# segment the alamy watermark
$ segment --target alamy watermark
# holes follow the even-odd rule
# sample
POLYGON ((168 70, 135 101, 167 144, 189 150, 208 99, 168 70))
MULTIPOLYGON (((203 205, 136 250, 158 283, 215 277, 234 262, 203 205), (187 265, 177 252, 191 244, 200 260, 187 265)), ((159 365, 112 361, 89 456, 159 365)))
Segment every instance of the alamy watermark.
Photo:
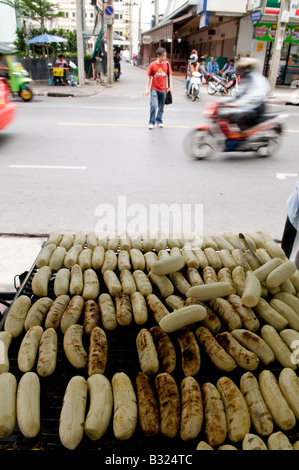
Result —
POLYGON ((95 216, 99 219, 94 230, 98 233, 107 233, 112 236, 117 236, 124 233, 133 234, 137 233, 158 234, 160 238, 169 238, 175 236, 182 239, 186 234, 196 236, 202 239, 203 229, 203 205, 199 204, 159 203, 151 203, 147 205, 139 203, 127 204, 127 196, 119 196, 116 205, 105 203, 100 204, 96 207, 95 216))

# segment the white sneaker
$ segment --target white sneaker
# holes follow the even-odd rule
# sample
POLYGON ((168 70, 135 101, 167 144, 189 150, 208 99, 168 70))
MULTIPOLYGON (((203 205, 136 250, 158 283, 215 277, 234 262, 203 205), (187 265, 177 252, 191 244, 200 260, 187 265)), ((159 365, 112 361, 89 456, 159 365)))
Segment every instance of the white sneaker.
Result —
POLYGON ((164 124, 160 123, 157 125, 159 128, 163 128, 163 125, 164 124))
POLYGON ((153 124, 149 124, 149 127, 148 127, 151 131, 154 127, 154 125, 153 124))

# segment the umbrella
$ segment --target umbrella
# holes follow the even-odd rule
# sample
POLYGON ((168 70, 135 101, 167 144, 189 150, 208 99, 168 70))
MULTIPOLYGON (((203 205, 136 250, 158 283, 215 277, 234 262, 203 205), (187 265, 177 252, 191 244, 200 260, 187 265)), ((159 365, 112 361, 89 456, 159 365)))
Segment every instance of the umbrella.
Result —
POLYGON ((67 39, 57 36, 51 35, 46 33, 41 35, 40 35, 28 40, 28 44, 41 45, 50 44, 52 43, 67 42, 67 39))

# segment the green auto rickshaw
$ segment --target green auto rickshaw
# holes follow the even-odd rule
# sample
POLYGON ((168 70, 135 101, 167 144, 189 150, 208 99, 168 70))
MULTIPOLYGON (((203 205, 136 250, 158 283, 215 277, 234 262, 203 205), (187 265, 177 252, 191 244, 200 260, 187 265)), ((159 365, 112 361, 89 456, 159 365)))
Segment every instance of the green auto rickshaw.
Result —
POLYGON ((0 55, 3 61, 6 65, 8 69, 6 78, 11 92, 13 94, 18 94, 22 100, 26 101, 30 101, 33 97, 33 92, 30 84, 32 80, 27 72, 18 60, 16 53, 10 50, 7 46, 2 46, 0 43, 0 55))

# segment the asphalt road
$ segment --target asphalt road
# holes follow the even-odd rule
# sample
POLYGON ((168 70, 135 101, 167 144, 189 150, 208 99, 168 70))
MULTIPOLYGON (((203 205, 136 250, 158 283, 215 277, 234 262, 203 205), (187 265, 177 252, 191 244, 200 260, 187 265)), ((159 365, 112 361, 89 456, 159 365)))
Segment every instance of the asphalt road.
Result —
POLYGON ((0 210, 0 234, 27 234, 42 235, 54 230, 75 232, 81 230, 87 233, 96 229, 103 224, 105 207, 118 213, 132 225, 135 213, 148 215, 152 208, 165 203, 169 209, 173 203, 183 213, 183 203, 193 211, 196 205, 203 205, 203 231, 212 233, 230 231, 235 233, 265 230, 275 238, 281 237, 286 214, 286 201, 297 180, 298 158, 299 108, 295 106, 272 106, 290 114, 280 149, 274 157, 263 159, 248 155, 217 155, 206 161, 195 161, 188 158, 184 148, 184 141, 191 127, 203 121, 202 109, 211 98, 203 87, 201 100, 194 103, 184 95, 184 81, 174 78, 174 103, 165 109, 164 129, 148 130, 149 98, 145 96, 146 71, 123 63, 123 76, 112 88, 102 88, 97 96, 74 98, 56 98, 37 95, 31 103, 17 102, 17 115, 15 121, 0 134, 0 169, 1 187, 0 210))

